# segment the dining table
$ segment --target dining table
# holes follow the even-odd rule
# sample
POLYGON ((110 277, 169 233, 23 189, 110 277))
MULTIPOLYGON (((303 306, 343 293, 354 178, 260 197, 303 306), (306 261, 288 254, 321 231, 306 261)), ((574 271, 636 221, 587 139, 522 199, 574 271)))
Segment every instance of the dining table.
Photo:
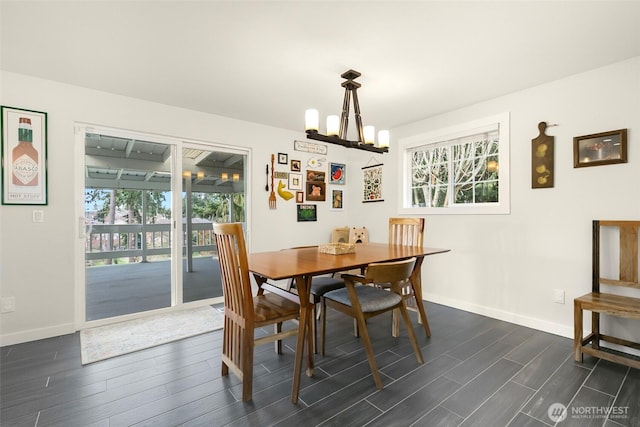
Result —
MULTIPOLYGON (((318 246, 303 247, 273 251, 252 253, 248 255, 249 270, 252 274, 261 292, 267 281, 287 280, 294 279, 297 294, 293 297, 298 299, 300 306, 300 313, 296 346, 291 401, 297 404, 305 343, 307 347, 307 375, 312 377, 314 366, 313 340, 307 337, 312 327, 311 279, 315 276, 337 273, 357 269, 361 270, 371 263, 397 261, 413 257, 417 259, 411 277, 421 318, 426 319, 422 298, 421 268, 425 257, 450 251, 450 249, 433 248, 418 246, 409 246, 384 243, 361 243, 354 245, 355 251, 351 253, 337 254, 321 252, 318 246)), ((268 290, 279 291, 272 285, 268 290)), ((426 330, 429 336, 430 331, 426 330)))

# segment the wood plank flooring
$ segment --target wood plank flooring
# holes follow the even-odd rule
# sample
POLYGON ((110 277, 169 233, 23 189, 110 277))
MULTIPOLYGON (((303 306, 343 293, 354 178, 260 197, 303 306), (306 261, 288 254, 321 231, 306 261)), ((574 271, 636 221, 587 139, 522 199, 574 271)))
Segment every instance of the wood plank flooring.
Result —
MULTIPOLYGON (((241 385, 235 376, 220 377, 221 330, 85 366, 80 363, 79 333, 0 348, 0 426, 13 426, 365 426, 603 426, 607 427, 640 426, 640 371, 585 356, 585 364, 572 361, 572 340, 435 304, 426 303, 433 336, 429 339, 416 327, 425 362, 422 366, 417 363, 403 327, 399 339, 391 338, 391 316, 380 316, 369 321, 369 328, 385 388, 381 392, 376 389, 359 339, 352 336, 352 320, 329 310, 327 353, 324 357, 317 356, 314 378, 303 377, 298 405, 290 403, 294 339, 287 340, 284 355, 274 354, 272 345, 257 347, 255 357, 253 402, 240 402, 241 385), (565 419, 557 424, 549 415, 549 408, 556 403, 566 405, 565 419)), ((551 416, 563 416, 562 407, 551 416)))

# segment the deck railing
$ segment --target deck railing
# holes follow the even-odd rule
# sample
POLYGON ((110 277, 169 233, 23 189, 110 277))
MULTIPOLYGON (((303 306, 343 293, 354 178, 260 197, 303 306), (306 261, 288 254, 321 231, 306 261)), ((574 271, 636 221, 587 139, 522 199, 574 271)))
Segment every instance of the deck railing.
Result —
MULTIPOLYGON (((85 250, 85 260, 90 261, 106 259, 139 257, 139 261, 145 262, 149 256, 160 255, 171 255, 171 224, 96 224, 90 226, 86 233, 85 250)), ((211 223, 191 223, 191 231, 192 252, 216 251, 215 240, 211 223)), ((186 251, 187 243, 185 230, 183 238, 183 245, 186 251)))

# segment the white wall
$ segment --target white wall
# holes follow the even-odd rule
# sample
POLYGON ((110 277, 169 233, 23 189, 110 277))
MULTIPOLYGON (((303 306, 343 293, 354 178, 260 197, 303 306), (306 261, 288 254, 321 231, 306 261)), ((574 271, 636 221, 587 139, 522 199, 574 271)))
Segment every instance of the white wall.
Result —
MULTIPOLYGON (((285 201, 279 198, 277 210, 268 210, 268 194, 265 190, 265 166, 270 160, 270 153, 286 152, 290 159, 301 159, 305 163, 311 156, 307 153, 293 152, 294 139, 305 139, 303 132, 294 132, 76 87, 3 71, 0 75, 0 105, 48 112, 48 206, 0 206, 0 297, 16 297, 16 311, 0 314, 0 338, 3 345, 74 332, 75 283, 74 271, 77 265, 83 265, 83 260, 74 258, 77 241, 77 218, 82 211, 81 200, 75 192, 77 170, 83 168, 82 159, 76 162, 74 124, 79 122, 207 142, 246 147, 252 150, 250 172, 253 177, 249 209, 251 218, 249 242, 252 251, 276 250, 287 247, 328 241, 332 228, 347 225, 346 212, 329 212, 329 202, 318 203, 318 223, 298 223, 296 219, 295 200, 285 201), (32 209, 43 209, 44 223, 32 223, 32 209)), ((345 162, 346 150, 341 147, 331 147, 327 160, 345 162)), ((301 128, 304 123, 301 111, 301 128)))
MULTIPOLYGON (((392 130, 392 141, 507 111, 511 113, 511 215, 440 215, 427 217, 426 245, 451 248, 452 252, 426 260, 423 278, 425 298, 570 337, 572 333, 572 299, 590 290, 590 221, 595 218, 640 219, 640 199, 637 187, 640 177, 640 158, 635 133, 640 127, 640 57, 635 59, 509 95, 392 130), (572 168, 572 137, 621 128, 629 128, 629 163, 576 169, 572 168), (538 135, 537 124, 541 121, 560 124, 546 132, 555 136, 555 189, 530 189, 530 142, 538 135), (552 289, 565 289, 567 301, 563 306, 552 302, 552 289)), ((319 223, 296 223, 294 201, 280 202, 277 210, 269 210, 263 169, 271 153, 286 152, 291 158, 309 159, 304 153, 293 152, 293 139, 304 139, 302 132, 293 132, 84 89, 2 71, 0 83, 1 105, 44 111, 49 114, 49 205, 43 208, 45 223, 31 223, 32 206, 1 206, 0 217, 0 297, 15 296, 16 312, 1 314, 0 335, 3 345, 74 332, 74 268, 81 260, 75 259, 77 200, 74 190, 74 174, 83 166, 74 160, 74 122, 83 122, 157 134, 247 147, 252 149, 251 250, 260 251, 327 241, 331 228, 344 225, 369 227, 371 241, 387 241, 387 217, 397 215, 398 152, 380 155, 330 146, 327 160, 347 163, 346 211, 330 212, 328 203, 319 203, 319 223), (383 203, 362 203, 361 167, 375 160, 384 162, 383 203)))
MULTIPOLYGON (((640 219, 640 149, 640 57, 471 106, 393 130, 392 141, 510 111, 511 147, 511 215, 434 215, 426 216, 426 246, 451 248, 452 252, 426 260, 423 284, 426 299, 540 329, 569 337, 573 336, 573 299, 591 290, 591 220, 596 219, 640 219), (628 163, 573 169, 573 137, 628 127, 628 163), (542 121, 559 126, 548 128, 546 134, 555 136, 555 188, 531 190, 531 140, 539 135, 537 125, 542 121), (566 303, 562 305, 553 302, 553 289, 566 290, 566 303)), ((367 205, 354 206, 350 214, 367 219, 362 221, 379 241, 384 241, 386 234, 385 216, 397 215, 398 152, 393 149, 391 159, 385 159, 385 204, 374 209, 367 205)))

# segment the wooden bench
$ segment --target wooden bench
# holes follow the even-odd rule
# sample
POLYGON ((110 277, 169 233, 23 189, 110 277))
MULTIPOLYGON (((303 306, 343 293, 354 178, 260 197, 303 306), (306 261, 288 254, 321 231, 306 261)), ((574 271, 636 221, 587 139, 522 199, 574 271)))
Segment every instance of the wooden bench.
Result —
MULTIPOLYGON (((600 329, 600 314, 631 319, 640 319, 640 298, 619 295, 600 291, 600 284, 640 289, 638 274, 638 229, 640 225, 640 221, 624 221, 594 220, 592 231, 592 292, 574 299, 574 357, 576 361, 582 362, 585 353, 596 357, 635 368, 640 369, 640 357, 622 351, 600 346, 601 340, 631 349, 640 350, 640 343, 602 333, 600 329), (603 229, 617 231, 619 236, 619 249, 616 257, 619 261, 619 277, 615 279, 601 277, 601 252, 605 246, 601 241, 603 229), (583 310, 592 311, 592 332, 583 338, 583 310)), ((614 254, 607 253, 607 259, 612 258, 614 254)))

